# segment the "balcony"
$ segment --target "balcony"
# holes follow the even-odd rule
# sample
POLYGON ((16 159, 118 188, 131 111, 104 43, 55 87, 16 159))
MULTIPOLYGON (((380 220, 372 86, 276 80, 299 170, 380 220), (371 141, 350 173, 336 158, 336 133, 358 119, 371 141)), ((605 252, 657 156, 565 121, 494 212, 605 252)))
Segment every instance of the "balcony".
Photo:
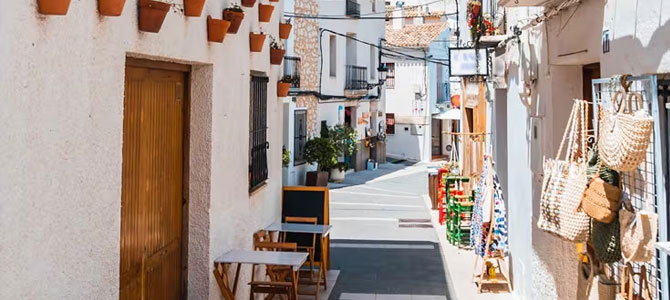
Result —
POLYGON ((284 56, 284 71, 283 76, 288 76, 292 79, 290 88, 295 89, 300 89, 300 77, 301 59, 298 57, 288 56, 284 56))
POLYGON ((358 3, 354 0, 346 0, 346 15, 350 17, 354 17, 356 18, 360 17, 360 4, 358 3))
POLYGON ((346 68, 346 75, 345 90, 365 90, 368 88, 367 75, 367 69, 369 68, 363 66, 347 65, 346 68))

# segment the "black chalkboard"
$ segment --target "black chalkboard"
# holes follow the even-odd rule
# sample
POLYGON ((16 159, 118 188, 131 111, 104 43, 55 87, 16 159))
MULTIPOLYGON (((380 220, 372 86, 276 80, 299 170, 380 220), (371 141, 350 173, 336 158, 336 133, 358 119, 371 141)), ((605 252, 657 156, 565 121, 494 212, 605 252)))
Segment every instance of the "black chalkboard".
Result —
MULTIPOLYGON (((329 206, 328 202, 329 190, 327 187, 300 186, 288 186, 283 188, 282 195, 282 222, 286 216, 299 217, 317 217, 318 224, 329 225, 329 206)), ((311 246, 313 234, 303 234, 289 233, 286 237, 286 242, 295 242, 302 246, 306 245, 311 246)), ((316 262, 321 262, 321 237, 317 234, 315 254, 314 258, 316 262)), ((329 257, 329 244, 327 241, 326 248, 326 258, 329 257)), ((328 259, 326 261, 326 268, 329 264, 328 259)))

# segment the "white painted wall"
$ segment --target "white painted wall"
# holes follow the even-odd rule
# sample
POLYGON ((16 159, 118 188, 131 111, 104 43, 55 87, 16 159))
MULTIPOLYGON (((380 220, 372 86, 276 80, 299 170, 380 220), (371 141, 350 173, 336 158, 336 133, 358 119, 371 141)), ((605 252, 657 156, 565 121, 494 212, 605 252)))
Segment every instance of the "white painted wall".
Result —
MULTIPOLYGON (((212 275, 213 259, 233 248, 251 248, 252 232, 278 220, 281 182, 282 105, 275 96, 275 83, 281 72, 281 66, 270 66, 267 42, 262 53, 250 54, 248 48, 248 31, 259 29, 257 9, 245 9, 246 17, 238 34, 227 36, 223 44, 208 43, 206 39, 206 14, 219 18, 229 2, 209 0, 201 18, 189 18, 173 13, 168 14, 160 34, 138 32, 136 1, 127 1, 122 17, 102 17, 97 14, 97 1, 73 1, 67 16, 42 16, 37 13, 36 1, 8 1, 0 12, 0 35, 3 41, 0 47, 0 96, 2 100, 0 140, 0 188, 2 195, 0 212, 0 263, 4 269, 0 274, 4 287, 0 291, 0 299, 118 299, 124 78, 126 56, 172 61, 193 65, 191 94, 190 199, 188 278, 189 299, 221 299, 220 293, 212 275), (268 93, 269 182, 265 187, 249 195, 247 185, 248 155, 249 80, 251 70, 265 72, 270 78, 268 93)), ((260 25, 265 31, 277 36, 277 23, 282 12, 281 3, 275 6, 271 23, 260 25)), ((249 278, 248 269, 244 268, 242 278, 249 278)))

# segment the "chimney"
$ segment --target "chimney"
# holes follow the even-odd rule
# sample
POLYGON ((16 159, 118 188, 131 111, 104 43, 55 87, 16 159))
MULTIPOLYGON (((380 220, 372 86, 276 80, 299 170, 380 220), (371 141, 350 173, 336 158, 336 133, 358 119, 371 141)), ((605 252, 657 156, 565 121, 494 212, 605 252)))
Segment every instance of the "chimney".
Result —
POLYGON ((396 4, 396 8, 394 8, 392 16, 393 17, 391 21, 392 23, 392 28, 395 30, 403 29, 402 28, 404 25, 404 9, 402 8, 404 3, 398 2, 396 4))

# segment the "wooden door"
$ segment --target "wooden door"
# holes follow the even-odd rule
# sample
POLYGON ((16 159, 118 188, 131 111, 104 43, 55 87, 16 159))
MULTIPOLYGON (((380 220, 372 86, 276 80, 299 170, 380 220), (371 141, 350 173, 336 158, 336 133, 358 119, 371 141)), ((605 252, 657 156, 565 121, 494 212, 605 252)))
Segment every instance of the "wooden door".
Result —
POLYGON ((180 72, 133 67, 127 66, 126 70, 124 110, 121 225, 120 254, 120 300, 141 299, 179 299, 181 292, 182 199, 183 165, 183 130, 184 86, 185 74, 180 72))

